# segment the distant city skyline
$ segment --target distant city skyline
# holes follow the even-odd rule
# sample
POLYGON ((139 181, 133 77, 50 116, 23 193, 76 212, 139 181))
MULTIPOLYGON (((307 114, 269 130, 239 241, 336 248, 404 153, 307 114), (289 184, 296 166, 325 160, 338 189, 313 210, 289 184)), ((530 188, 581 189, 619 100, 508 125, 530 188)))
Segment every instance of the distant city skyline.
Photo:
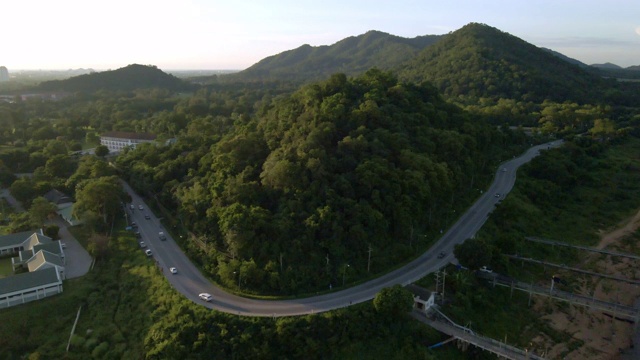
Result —
POLYGON ((358 36, 370 30, 376 30, 407 38, 425 35, 439 35, 454 31, 471 22, 483 23, 509 33, 537 46, 551 49, 588 64, 609 62, 624 67, 640 64, 640 0, 595 0, 452 0, 447 2, 426 0, 350 0, 335 1, 285 0, 264 1, 254 0, 223 1, 219 0, 188 0, 177 2, 166 0, 120 0, 88 2, 77 0, 22 0, 3 3, 0 33, 4 34, 0 54, 0 66, 6 66, 10 71, 43 69, 58 70, 89 68, 97 70, 116 69, 135 63, 156 66, 162 70, 216 69, 242 70, 267 57, 308 44, 313 46, 330 45, 350 36, 358 36))

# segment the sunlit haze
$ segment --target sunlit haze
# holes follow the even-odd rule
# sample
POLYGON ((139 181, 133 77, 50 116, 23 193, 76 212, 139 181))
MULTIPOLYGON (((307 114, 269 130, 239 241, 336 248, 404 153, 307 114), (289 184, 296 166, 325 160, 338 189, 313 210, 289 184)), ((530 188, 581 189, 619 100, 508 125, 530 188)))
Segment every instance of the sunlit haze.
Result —
POLYGON ((0 9, 0 32, 3 36, 0 51, 0 64, 12 70, 23 69, 74 69, 78 68, 115 69, 134 63, 155 65, 162 69, 244 69, 266 57, 307 44, 315 46, 332 44, 346 37, 360 35, 369 30, 377 30, 404 37, 449 33, 471 22, 484 23, 516 36, 535 45, 552 49, 588 64, 609 62, 625 67, 640 64, 640 1, 636 0, 559 0, 459 0, 455 1, 407 0, 386 1, 374 0, 323 0, 226 1, 214 0, 131 0, 91 1, 69 0, 18 0, 4 2, 0 9))

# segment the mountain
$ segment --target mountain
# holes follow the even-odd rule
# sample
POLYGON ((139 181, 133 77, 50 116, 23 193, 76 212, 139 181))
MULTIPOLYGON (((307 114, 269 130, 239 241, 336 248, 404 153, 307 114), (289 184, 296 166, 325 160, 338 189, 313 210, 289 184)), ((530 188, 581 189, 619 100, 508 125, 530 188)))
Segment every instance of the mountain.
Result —
POLYGON ((411 38, 405 38, 378 31, 370 31, 362 35, 346 38, 332 45, 314 47, 307 44, 303 45, 298 48, 265 58, 244 71, 227 76, 234 79, 254 80, 276 79, 294 81, 303 81, 324 79, 335 73, 344 73, 348 75, 356 75, 374 67, 382 69, 392 69, 415 55, 421 50, 439 40, 442 35, 428 35, 411 38))
POLYGON ((607 63, 601 64, 591 64, 590 66, 603 69, 609 69, 618 70, 623 69, 623 68, 615 64, 608 62, 607 63))
POLYGON ((108 71, 91 73, 73 77, 68 79, 43 82, 39 87, 39 90, 50 91, 89 92, 94 92, 99 90, 128 91, 143 88, 163 88, 175 91, 185 89, 189 86, 183 81, 162 71, 154 66, 149 66, 134 64, 122 68, 108 71))
POLYGON ((555 51, 551 49, 541 47, 540 49, 548 52, 568 62, 579 66, 583 68, 587 68, 590 66, 580 61, 567 56, 559 52, 555 51))
POLYGON ((639 71, 640 71, 640 65, 636 65, 634 66, 630 66, 626 68, 626 70, 639 71))
POLYGON ((471 23, 445 37, 440 41, 425 49, 400 67, 399 75, 403 80, 418 82, 429 81, 448 97, 467 96, 473 98, 485 97, 494 98, 509 98, 536 101, 542 101, 546 99, 558 101, 575 100, 591 100, 597 97, 595 89, 604 84, 604 79, 514 36, 484 24, 471 23))

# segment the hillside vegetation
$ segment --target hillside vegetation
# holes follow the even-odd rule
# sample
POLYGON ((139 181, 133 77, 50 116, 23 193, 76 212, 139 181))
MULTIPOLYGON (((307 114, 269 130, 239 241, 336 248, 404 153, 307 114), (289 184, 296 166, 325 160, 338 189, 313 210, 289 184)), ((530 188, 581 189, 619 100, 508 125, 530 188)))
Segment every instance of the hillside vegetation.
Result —
POLYGON ((326 79, 334 73, 344 73, 350 76, 359 75, 371 68, 375 68, 390 70, 415 55, 421 50, 439 40, 443 36, 435 35, 428 35, 411 38, 404 38, 377 31, 370 31, 362 35, 346 38, 332 45, 315 47, 307 45, 275 55, 266 58, 247 69, 239 73, 227 76, 232 79, 251 80, 261 80, 272 79, 305 82, 326 79))
POLYGON ((401 79, 418 82, 425 81, 432 82, 446 97, 468 96, 472 98, 486 97, 493 98, 511 98, 529 101, 541 102, 546 99, 554 101, 595 101, 598 88, 606 86, 604 80, 548 52, 507 33, 483 24, 472 23, 452 33, 401 66, 399 73, 401 79))
POLYGON ((176 91, 189 88, 188 84, 173 76, 165 73, 156 67, 134 64, 115 70, 104 71, 72 77, 68 79, 49 81, 41 83, 38 88, 42 91, 52 91, 83 92, 90 93, 101 90, 106 90, 129 91, 137 89, 150 88, 158 88, 176 91))
POLYGON ((224 284, 234 285, 234 272, 242 272, 242 288, 274 293, 294 293, 341 284, 343 278, 356 279, 367 275, 369 247, 374 251, 370 271, 378 272, 410 259, 425 234, 434 234, 451 221, 454 202, 486 182, 496 161, 511 146, 528 140, 471 118, 458 108, 445 103, 432 87, 402 84, 391 74, 373 70, 360 77, 348 80, 345 75, 336 75, 327 81, 306 86, 292 95, 274 101, 255 118, 243 124, 236 122, 232 130, 208 149, 199 149, 200 157, 196 168, 177 176, 166 177, 165 163, 147 161, 157 149, 147 148, 118 157, 118 164, 133 186, 144 189, 150 175, 168 182, 160 185, 167 207, 174 208, 185 227, 205 238, 211 247, 200 259, 211 274, 224 284))

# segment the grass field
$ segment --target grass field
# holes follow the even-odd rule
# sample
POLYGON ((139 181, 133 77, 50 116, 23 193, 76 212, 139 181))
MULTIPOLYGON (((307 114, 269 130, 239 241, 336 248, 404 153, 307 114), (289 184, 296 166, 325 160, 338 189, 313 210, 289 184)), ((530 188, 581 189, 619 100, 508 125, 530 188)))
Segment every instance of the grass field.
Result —
POLYGON ((11 263, 11 258, 9 257, 3 257, 5 258, 0 258, 0 278, 1 278, 13 275, 13 273, 11 263))

